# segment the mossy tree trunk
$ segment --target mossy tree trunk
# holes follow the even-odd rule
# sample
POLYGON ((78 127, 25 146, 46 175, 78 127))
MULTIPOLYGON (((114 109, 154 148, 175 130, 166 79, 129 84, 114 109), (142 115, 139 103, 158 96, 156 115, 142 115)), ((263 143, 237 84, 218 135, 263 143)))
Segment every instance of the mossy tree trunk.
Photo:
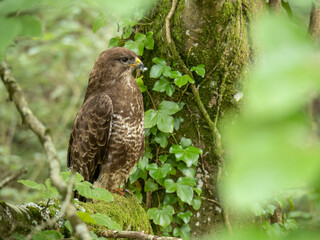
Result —
MULTIPOLYGON (((265 0, 178 0, 176 8, 170 22, 171 37, 184 64, 189 68, 201 64, 205 64, 206 74, 204 78, 194 75, 201 100, 204 106, 216 128, 213 133, 195 101, 194 95, 189 87, 185 93, 183 87, 170 101, 184 101, 186 105, 180 114, 184 119, 180 129, 177 134, 178 138, 183 136, 191 139, 194 145, 202 149, 204 154, 201 158, 197 171, 197 176, 203 183, 202 189, 204 198, 219 201, 217 186, 223 167, 222 156, 219 145, 221 141, 219 131, 219 119, 228 111, 232 109, 238 109, 238 103, 234 97, 240 90, 240 78, 252 60, 252 46, 249 34, 250 30, 250 23, 261 11, 265 4, 265 0)), ((178 60, 172 56, 166 37, 165 20, 172 6, 172 0, 161 0, 151 14, 152 25, 147 30, 154 31, 155 45, 155 50, 147 53, 144 57, 144 62, 148 64, 151 69, 152 58, 157 57, 164 58, 168 64, 178 60)), ((193 215, 191 222, 193 235, 201 235, 209 231, 222 227, 225 220, 223 209, 213 201, 204 200, 201 209, 193 215)), ((158 79, 144 77, 144 81, 150 90, 158 79)), ((146 109, 153 108, 148 95, 144 95, 146 109)), ((163 95, 151 92, 155 101, 163 100, 163 95)))

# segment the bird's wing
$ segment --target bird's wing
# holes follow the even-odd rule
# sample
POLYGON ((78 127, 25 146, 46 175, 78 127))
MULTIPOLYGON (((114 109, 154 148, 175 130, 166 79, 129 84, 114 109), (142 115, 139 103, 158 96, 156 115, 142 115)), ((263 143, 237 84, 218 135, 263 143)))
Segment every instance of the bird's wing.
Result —
POLYGON ((113 107, 111 98, 101 93, 100 95, 96 95, 89 98, 84 102, 76 117, 70 136, 67 159, 68 168, 78 172, 83 176, 85 180, 92 182, 98 177, 100 169, 100 165, 104 159, 107 153, 108 142, 111 132, 113 107))

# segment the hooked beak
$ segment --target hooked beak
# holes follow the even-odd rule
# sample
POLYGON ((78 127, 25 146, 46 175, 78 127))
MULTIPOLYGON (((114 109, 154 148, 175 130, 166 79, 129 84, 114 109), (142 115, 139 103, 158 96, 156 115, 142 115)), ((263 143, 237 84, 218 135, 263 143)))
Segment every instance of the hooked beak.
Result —
POLYGON ((145 68, 143 63, 138 57, 134 60, 136 61, 135 64, 131 64, 134 66, 135 66, 139 67, 142 72, 143 70, 143 72, 147 70, 147 68, 145 68))

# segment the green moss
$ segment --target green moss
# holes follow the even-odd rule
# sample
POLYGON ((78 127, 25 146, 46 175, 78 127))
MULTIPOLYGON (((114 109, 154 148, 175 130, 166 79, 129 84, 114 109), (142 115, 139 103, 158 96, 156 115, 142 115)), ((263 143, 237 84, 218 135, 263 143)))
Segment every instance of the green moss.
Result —
MULTIPOLYGON (((113 194, 115 201, 109 202, 100 201, 96 203, 84 203, 80 202, 79 205, 84 208, 86 212, 90 214, 94 214, 99 213, 108 215, 113 221, 117 222, 121 226, 123 230, 138 231, 144 231, 145 233, 152 234, 152 230, 147 214, 137 201, 133 196, 124 197, 117 194, 113 194)), ((90 224, 90 229, 97 233, 106 227, 96 226, 90 224)))

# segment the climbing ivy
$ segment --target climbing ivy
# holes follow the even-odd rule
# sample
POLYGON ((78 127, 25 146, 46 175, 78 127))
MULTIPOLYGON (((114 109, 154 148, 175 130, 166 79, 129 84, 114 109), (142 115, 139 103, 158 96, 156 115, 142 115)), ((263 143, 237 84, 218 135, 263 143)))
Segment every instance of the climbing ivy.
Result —
MULTIPOLYGON (((202 154, 202 150, 193 146, 191 140, 183 137, 177 140, 174 133, 179 129, 184 119, 176 114, 183 109, 185 103, 164 100, 157 104, 153 100, 149 90, 143 83, 143 76, 136 79, 142 93, 148 91, 149 95, 153 104, 153 108, 146 109, 145 114, 145 131, 146 143, 145 154, 132 171, 129 180, 131 185, 130 188, 141 203, 145 203, 147 214, 163 235, 168 235, 179 236, 185 239, 190 239, 190 228, 189 223, 192 213, 189 209, 199 210, 201 203, 201 189, 197 187, 196 168, 200 154, 202 154)), ((156 57, 152 59, 153 65, 149 72, 149 78, 157 79, 152 90, 163 94, 162 99, 171 98, 177 89, 195 81, 188 75, 184 75, 177 69, 167 63, 163 58, 156 57)), ((119 25, 122 31, 121 35, 111 39, 108 47, 123 46, 135 52, 138 56, 142 56, 146 50, 154 50, 153 32, 150 31, 145 34, 136 31, 138 28, 133 29, 137 24, 137 20, 125 19, 119 25)), ((204 65, 191 67, 190 71, 195 71, 199 76, 204 77, 205 73, 204 65)))

